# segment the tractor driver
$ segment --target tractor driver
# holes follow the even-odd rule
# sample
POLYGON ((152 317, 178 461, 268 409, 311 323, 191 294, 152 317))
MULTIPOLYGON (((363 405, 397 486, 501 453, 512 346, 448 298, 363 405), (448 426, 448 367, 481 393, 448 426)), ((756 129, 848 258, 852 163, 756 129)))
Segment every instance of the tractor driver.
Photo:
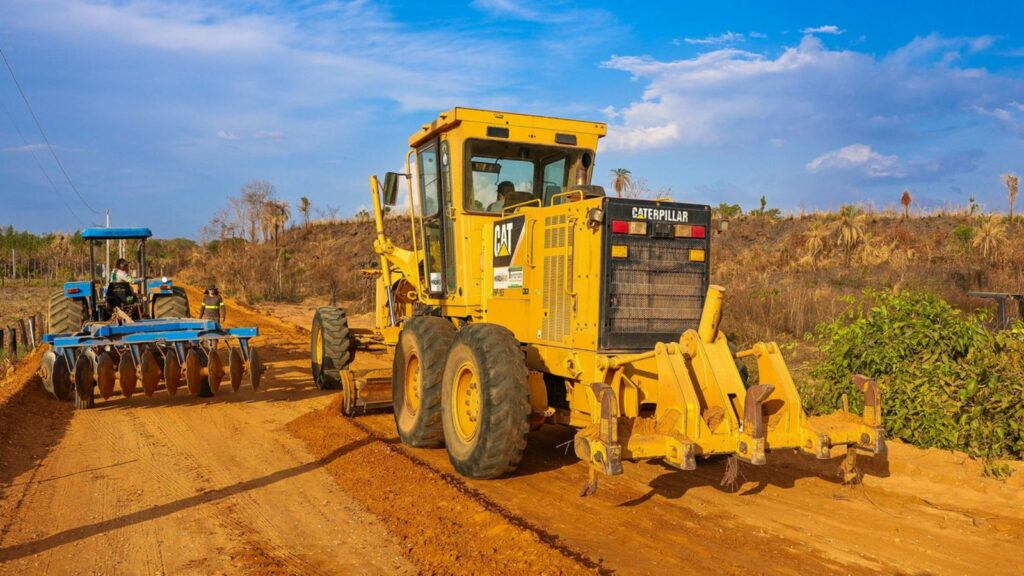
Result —
POLYGON ((135 281, 128 271, 128 261, 122 257, 116 260, 114 271, 112 271, 110 281, 113 282, 119 282, 132 283, 135 281))
POLYGON ((498 184, 497 189, 497 197, 495 201, 488 205, 487 210, 489 212, 501 212, 510 193, 514 192, 515 188, 513 183, 506 180, 498 184))
POLYGON ((222 297, 220 296, 218 288, 214 285, 209 285, 204 294, 201 310, 201 318, 222 323, 226 321, 226 307, 222 297))

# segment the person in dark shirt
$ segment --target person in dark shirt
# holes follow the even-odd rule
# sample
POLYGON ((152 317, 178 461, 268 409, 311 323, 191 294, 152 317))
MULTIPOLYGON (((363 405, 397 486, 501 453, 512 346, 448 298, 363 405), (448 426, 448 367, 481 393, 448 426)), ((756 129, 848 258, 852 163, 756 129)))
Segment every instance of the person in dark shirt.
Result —
POLYGON ((223 324, 226 320, 226 307, 217 287, 212 284, 206 288, 203 299, 200 317, 204 319, 216 321, 223 324))

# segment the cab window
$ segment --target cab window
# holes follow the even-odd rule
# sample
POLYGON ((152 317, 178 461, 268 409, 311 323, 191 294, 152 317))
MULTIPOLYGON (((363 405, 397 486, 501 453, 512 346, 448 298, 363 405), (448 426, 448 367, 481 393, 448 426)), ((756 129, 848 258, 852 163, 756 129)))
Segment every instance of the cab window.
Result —
POLYGON ((464 209, 471 212, 500 215, 504 207, 539 199, 547 205, 551 196, 564 190, 568 184, 570 169, 576 165, 582 150, 549 146, 533 146, 500 141, 482 140, 470 140, 467 144, 465 181, 464 209))

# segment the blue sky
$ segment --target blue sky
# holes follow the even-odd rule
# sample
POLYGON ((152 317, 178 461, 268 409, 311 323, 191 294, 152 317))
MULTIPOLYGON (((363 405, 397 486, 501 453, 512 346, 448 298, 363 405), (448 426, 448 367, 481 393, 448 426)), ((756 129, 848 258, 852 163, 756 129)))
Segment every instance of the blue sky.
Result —
MULTIPOLYGON (((96 209, 111 208, 114 224, 149 225, 160 236, 198 236, 200 227, 249 179, 270 179, 287 201, 308 195, 316 208, 336 207, 345 216, 368 205, 367 176, 401 166, 409 133, 441 111, 459 105, 607 121, 610 129, 598 155, 597 183, 607 185, 609 169, 623 167, 679 200, 756 206, 759 196, 784 209, 826 209, 851 201, 895 206, 903 189, 910 189, 920 206, 965 204, 971 195, 990 209, 1006 209, 1001 172, 1024 172, 1024 9, 1016 2, 631 2, 589 3, 476 0, 469 2, 203 2, 64 0, 0 0, 0 41, 65 168, 86 202, 96 209)), ((74 229, 100 220, 67 186, 4 69, 0 69, 0 222, 36 231, 74 229)))

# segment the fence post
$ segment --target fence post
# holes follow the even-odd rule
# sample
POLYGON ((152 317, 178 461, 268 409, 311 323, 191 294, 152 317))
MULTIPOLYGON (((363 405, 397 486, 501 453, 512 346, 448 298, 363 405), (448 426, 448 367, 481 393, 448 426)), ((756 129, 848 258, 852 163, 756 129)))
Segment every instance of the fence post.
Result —
POLYGON ((30 316, 27 320, 27 349, 34 350, 36 346, 36 322, 34 316, 30 316))
POLYGON ((4 330, 1 326, 0 328, 0 353, 4 352, 6 350, 5 345, 6 330, 4 330))
POLYGON ((23 348, 27 351, 29 348, 29 332, 24 318, 18 320, 18 326, 20 330, 21 334, 21 341, 23 348))
POLYGON ((15 328, 11 326, 7 326, 8 338, 8 346, 10 358, 13 359, 17 357, 17 333, 15 328))
POLYGON ((42 314, 38 312, 34 314, 36 330, 35 335, 36 345, 41 344, 42 340, 42 336, 46 333, 46 329, 43 318, 42 314))

